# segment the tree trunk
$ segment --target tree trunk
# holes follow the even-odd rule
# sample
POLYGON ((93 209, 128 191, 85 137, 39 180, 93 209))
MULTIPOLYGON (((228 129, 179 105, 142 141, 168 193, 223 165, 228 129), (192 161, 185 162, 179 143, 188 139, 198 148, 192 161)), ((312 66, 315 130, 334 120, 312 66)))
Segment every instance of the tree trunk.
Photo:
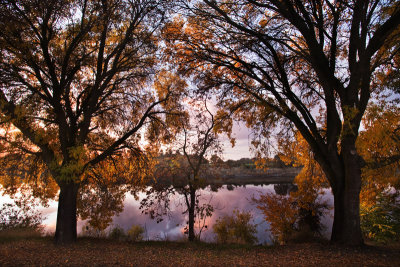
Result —
POLYGON ((344 183, 340 183, 341 185, 336 187, 333 191, 334 199, 334 219, 331 238, 332 242, 354 246, 358 246, 363 245, 363 241, 360 223, 360 201, 359 196, 361 188, 361 164, 362 160, 355 148, 354 142, 350 142, 342 141, 342 152, 344 171, 344 183))
POLYGON ((57 219, 55 237, 55 244, 69 244, 75 242, 77 237, 77 207, 76 205, 77 201, 77 197, 79 186, 79 184, 70 181, 68 182, 63 182, 59 183, 60 187, 60 192, 59 197, 57 219))
POLYGON ((196 204, 195 199, 196 190, 191 187, 190 190, 190 206, 188 207, 189 219, 189 235, 188 237, 189 241, 194 241, 195 239, 194 225, 195 221, 195 212, 194 214, 196 204))

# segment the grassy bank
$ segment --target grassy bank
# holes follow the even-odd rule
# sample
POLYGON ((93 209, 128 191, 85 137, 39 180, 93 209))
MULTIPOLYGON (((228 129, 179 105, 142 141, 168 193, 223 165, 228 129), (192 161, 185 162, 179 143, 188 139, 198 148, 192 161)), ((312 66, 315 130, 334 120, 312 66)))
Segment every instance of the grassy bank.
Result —
POLYGON ((141 242, 137 243, 121 242, 104 239, 82 238, 75 244, 68 246, 55 246, 50 238, 30 238, 25 240, 17 239, 0 242, 0 266, 136 266, 314 266, 318 265, 333 266, 398 266, 400 259, 400 246, 394 246, 376 247, 370 246, 363 248, 346 248, 327 244, 313 243, 293 244, 289 245, 268 247, 264 246, 220 245, 216 244, 194 243, 195 244, 172 242, 141 242))

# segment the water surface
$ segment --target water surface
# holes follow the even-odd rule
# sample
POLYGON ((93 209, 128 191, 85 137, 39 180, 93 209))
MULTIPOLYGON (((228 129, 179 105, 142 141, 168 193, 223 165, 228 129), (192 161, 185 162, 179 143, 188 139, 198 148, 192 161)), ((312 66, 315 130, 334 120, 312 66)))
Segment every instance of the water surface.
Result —
MULTIPOLYGON (((212 242, 216 239, 211 228, 218 218, 227 215, 232 215, 234 209, 241 211, 251 212, 253 216, 253 223, 257 225, 257 233, 258 243, 264 244, 271 243, 271 237, 268 230, 269 226, 261 212, 251 200, 252 197, 257 197, 261 194, 270 193, 287 194, 293 186, 286 184, 278 184, 274 185, 249 185, 238 187, 224 186, 214 193, 209 187, 200 191, 200 204, 207 203, 213 205, 214 209, 213 215, 206 220, 207 229, 204 229, 201 235, 201 241, 212 242)), ((140 225, 145 228, 145 239, 150 240, 182 240, 188 238, 184 233, 184 228, 188 219, 186 214, 182 214, 185 210, 184 200, 182 195, 176 194, 171 197, 169 216, 164 216, 162 221, 158 223, 140 210, 140 200, 145 197, 145 193, 139 193, 139 200, 136 200, 132 195, 128 193, 124 201, 124 208, 122 212, 113 218, 113 224, 109 227, 118 226, 127 231, 133 225, 140 225)), ((54 231, 55 227, 57 207, 57 203, 53 200, 48 208, 42 209, 43 214, 48 218, 44 222, 48 231, 54 231)), ((331 210, 322 218, 322 222, 325 226, 324 236, 329 237, 331 229, 333 209, 331 210)), ((333 206, 332 195, 330 190, 325 190, 324 194, 320 196, 321 200, 326 200, 330 206, 333 206)), ((85 223, 84 221, 78 220, 78 234, 80 234, 85 223)))

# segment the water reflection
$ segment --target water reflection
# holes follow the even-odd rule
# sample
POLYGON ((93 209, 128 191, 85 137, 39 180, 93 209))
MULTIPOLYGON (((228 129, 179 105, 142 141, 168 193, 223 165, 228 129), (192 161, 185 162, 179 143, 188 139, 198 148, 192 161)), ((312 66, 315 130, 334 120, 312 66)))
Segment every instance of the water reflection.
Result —
MULTIPOLYGON (((212 216, 206 219, 207 229, 201 233, 201 241, 214 242, 214 236, 212 227, 217 219, 225 215, 231 215, 234 209, 242 211, 250 211, 253 215, 254 222, 257 226, 257 233, 258 243, 271 243, 271 237, 268 231, 268 224, 265 220, 260 210, 250 201, 252 197, 257 197, 261 194, 270 193, 285 195, 294 190, 296 190, 296 186, 292 184, 274 184, 269 185, 252 185, 240 186, 224 185, 215 192, 209 187, 205 189, 199 190, 201 194, 200 199, 200 204, 210 202, 214 207, 214 212, 212 216)), ((124 201, 124 210, 118 215, 113 217, 112 225, 119 226, 127 231, 132 225, 140 225, 145 228, 145 234, 144 238, 147 240, 187 240, 184 230, 188 220, 187 215, 183 215, 185 207, 182 195, 176 194, 172 195, 170 205, 170 210, 167 216, 162 217, 164 220, 159 223, 155 220, 150 219, 150 216, 145 214, 139 209, 141 200, 146 197, 146 193, 140 192, 138 201, 128 192, 124 201)), ((50 208, 43 210, 45 215, 49 218, 45 222, 49 230, 54 229, 56 218, 56 210, 52 204, 50 208)), ((324 234, 327 238, 330 234, 332 221, 332 211, 321 220, 326 227, 324 234)), ((325 190, 325 194, 321 196, 321 199, 328 200, 328 205, 333 206, 332 195, 329 190, 325 190)), ((78 220, 78 235, 80 232, 85 222, 78 220)))
MULTIPOLYGON (((261 194, 269 193, 287 194, 297 188, 291 184, 263 185, 250 185, 238 187, 227 185, 219 189, 217 193, 208 188, 201 190, 200 203, 210 203, 214 208, 214 212, 212 216, 206 219, 207 229, 201 236, 201 240, 208 242, 214 241, 214 235, 212 231, 212 226, 218 218, 227 215, 231 215, 234 209, 245 211, 249 211, 253 214, 254 222, 257 226, 257 236, 259 243, 271 243, 271 238, 268 232, 268 224, 261 213, 250 200, 253 197, 257 197, 261 194)), ((176 194, 171 197, 170 210, 168 216, 165 216, 163 221, 157 224, 156 220, 151 220, 148 215, 143 214, 139 208, 140 199, 144 198, 146 194, 142 193, 138 202, 131 195, 127 195, 124 211, 113 219, 114 225, 119 225, 125 230, 129 229, 131 225, 136 224, 143 226, 146 230, 146 239, 155 240, 165 239, 174 240, 182 240, 188 238, 183 234, 188 218, 182 214, 185 208, 182 201, 184 201, 181 195, 176 194)), ((326 236, 330 230, 329 226, 332 220, 328 217, 323 219, 323 223, 327 225, 326 236)), ((324 198, 330 197, 325 194, 324 198)))
POLYGON ((281 184, 275 184, 274 186, 274 190, 276 194, 284 196, 289 194, 290 192, 297 191, 297 186, 291 183, 283 183, 281 184))

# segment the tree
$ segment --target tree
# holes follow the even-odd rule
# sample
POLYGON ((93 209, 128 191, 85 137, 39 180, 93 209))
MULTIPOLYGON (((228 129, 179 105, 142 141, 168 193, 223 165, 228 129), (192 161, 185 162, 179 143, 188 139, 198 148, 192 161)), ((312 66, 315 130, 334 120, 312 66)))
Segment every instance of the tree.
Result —
POLYGON ((221 153, 221 147, 218 137, 223 131, 229 131, 230 124, 226 122, 226 113, 221 113, 213 114, 207 106, 206 97, 203 101, 193 100, 188 103, 188 112, 191 116, 182 117, 179 126, 181 130, 177 136, 175 142, 169 144, 176 149, 176 153, 171 153, 162 157, 156 169, 155 177, 157 182, 147 193, 147 197, 141 201, 141 207, 145 213, 149 213, 151 217, 161 221, 161 217, 168 214, 170 206, 170 197, 176 193, 183 196, 184 205, 186 209, 183 213, 188 215, 187 227, 185 227, 185 231, 188 235, 188 240, 193 242, 196 238, 195 228, 197 220, 199 231, 197 237, 199 239, 202 231, 206 228, 205 222, 206 218, 211 216, 214 209, 210 203, 206 203, 200 204, 200 196, 199 189, 205 188, 208 185, 206 179, 212 176, 209 162, 206 158, 211 155, 215 156, 221 153))
POLYGON ((321 219, 328 207, 327 203, 318 198, 325 193, 321 189, 327 186, 327 181, 321 169, 314 159, 313 154, 308 144, 297 130, 293 135, 293 139, 288 139, 286 135, 278 139, 278 147, 279 155, 275 156, 280 160, 283 165, 290 164, 296 167, 301 167, 300 171, 293 181, 298 189, 289 192, 287 187, 281 195, 277 187, 274 194, 269 193, 261 196, 257 199, 253 198, 253 201, 257 204, 257 208, 261 210, 265 216, 265 220, 269 222, 272 235, 276 241, 282 244, 293 239, 308 239, 320 236, 323 229, 321 219))
POLYGON ((335 209, 331 241, 357 246, 363 243, 360 227, 359 198, 363 160, 357 152, 356 145, 360 124, 372 92, 378 81, 374 75, 382 66, 389 67, 396 52, 394 39, 400 23, 400 4, 396 1, 361 0, 347 1, 279 1, 275 0, 263 1, 246 0, 240 1, 204 1, 195 3, 183 1, 182 6, 183 12, 188 16, 186 20, 177 19, 165 30, 170 36, 170 48, 182 62, 181 71, 197 77, 199 87, 203 90, 214 90, 219 94, 220 106, 236 113, 237 117, 244 120, 252 127, 256 137, 253 143, 259 151, 266 150, 273 127, 281 126, 282 131, 295 126, 310 146, 333 191, 335 209))
POLYGON ((223 118, 215 116, 207 107, 207 103, 205 99, 203 110, 198 113, 192 127, 183 124, 183 142, 182 149, 185 159, 185 163, 184 173, 186 177, 185 186, 180 188, 179 190, 184 196, 189 219, 188 222, 188 237, 189 241, 195 241, 195 233, 194 229, 197 210, 197 214, 203 218, 196 218, 199 220, 211 216, 212 208, 209 204, 204 204, 207 206, 201 207, 199 205, 199 200, 196 191, 205 185, 204 181, 207 171, 204 165, 206 153, 214 152, 213 154, 220 152, 221 148, 218 139, 218 130, 222 128, 223 118))
POLYGON ((166 130, 166 121, 171 121, 170 115, 179 103, 174 100, 180 89, 174 88, 174 83, 151 87, 152 79, 156 73, 157 55, 157 30, 164 20, 167 1, 120 1, 116 0, 104 1, 79 0, 23 1, 7 0, 0 3, 0 88, 1 134, 2 145, 6 152, 1 154, 5 160, 16 153, 27 155, 32 162, 43 167, 60 188, 55 239, 57 244, 74 242, 76 238, 76 204, 79 187, 87 180, 86 172, 102 161, 116 159, 124 150, 134 163, 145 152, 140 148, 141 130, 148 129, 147 137, 154 140, 166 130))
POLYGON ((281 244, 285 244, 293 234, 295 230, 295 224, 298 218, 299 218, 298 209, 294 206, 294 202, 292 196, 274 194, 272 193, 267 193, 260 196, 258 199, 254 198, 252 200, 263 213, 270 226, 270 231, 274 239, 281 244))
POLYGON ((292 198, 295 207, 298 211, 298 218, 296 224, 297 229, 304 235, 321 235, 321 233, 324 228, 321 222, 321 218, 329 208, 327 202, 318 198, 325 193, 322 189, 328 187, 326 178, 320 167, 314 159, 314 156, 308 144, 304 139, 299 132, 294 132, 295 140, 287 140, 286 138, 279 140, 279 149, 282 153, 280 156, 285 163, 291 163, 296 166, 302 166, 301 170, 294 180, 298 190, 290 193, 290 197, 292 198))

